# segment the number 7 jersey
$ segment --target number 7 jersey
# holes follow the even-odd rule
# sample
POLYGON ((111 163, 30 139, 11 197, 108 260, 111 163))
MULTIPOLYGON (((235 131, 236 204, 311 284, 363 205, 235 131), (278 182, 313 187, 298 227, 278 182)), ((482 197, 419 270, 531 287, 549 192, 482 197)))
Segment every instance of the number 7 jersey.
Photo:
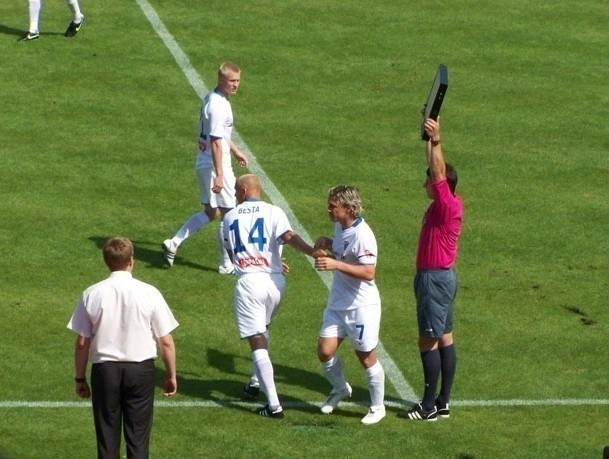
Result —
POLYGON ((233 253, 233 261, 236 274, 241 275, 248 273, 282 273, 281 254, 283 247, 283 241, 281 237, 292 229, 285 213, 281 208, 263 201, 249 199, 240 204, 225 215, 223 223, 223 243, 225 248, 233 253))

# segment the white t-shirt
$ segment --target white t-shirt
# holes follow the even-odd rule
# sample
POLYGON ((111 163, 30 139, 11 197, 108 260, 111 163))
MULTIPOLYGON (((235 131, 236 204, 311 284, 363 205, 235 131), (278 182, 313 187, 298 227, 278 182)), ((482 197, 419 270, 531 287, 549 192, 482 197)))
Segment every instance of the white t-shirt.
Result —
MULTIPOLYGON (((375 237, 371 229, 361 216, 348 229, 343 229, 339 222, 335 224, 332 249, 334 258, 350 264, 376 265, 377 259, 377 245, 375 237)), ((329 297, 327 307, 334 310, 344 310, 380 304, 380 296, 375 282, 363 280, 347 275, 334 269, 331 293, 329 297)))
POLYGON ((256 272, 277 273, 282 273, 281 254, 283 243, 281 236, 292 229, 285 213, 282 209, 274 205, 258 200, 246 200, 226 214, 224 218, 223 231, 224 247, 233 252, 235 270, 237 275, 256 272))
POLYGON ((221 138, 222 150, 222 159, 223 165, 231 166, 230 145, 233 127, 233 115, 231 106, 229 100, 216 88, 204 97, 200 115, 199 128, 199 148, 196 163, 196 168, 209 167, 213 166, 211 143, 212 137, 221 138))
POLYGON ((168 334, 178 326, 177 322, 162 295, 155 287, 133 278, 129 271, 115 271, 106 279, 86 289, 79 300, 67 327, 85 338, 91 338, 90 359, 92 363, 111 361, 130 362, 139 362, 157 357, 157 339, 168 334))

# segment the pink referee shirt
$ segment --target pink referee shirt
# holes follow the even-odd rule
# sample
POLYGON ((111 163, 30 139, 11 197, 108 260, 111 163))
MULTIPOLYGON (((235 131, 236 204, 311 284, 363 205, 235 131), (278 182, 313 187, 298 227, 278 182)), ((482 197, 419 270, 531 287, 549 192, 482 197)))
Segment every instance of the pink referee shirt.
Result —
POLYGON ((456 260, 458 247, 457 242, 461 232, 462 216, 462 202, 460 198, 452 194, 447 181, 443 180, 432 185, 434 200, 425 213, 419 239, 416 265, 416 269, 447 269, 452 268, 456 260))

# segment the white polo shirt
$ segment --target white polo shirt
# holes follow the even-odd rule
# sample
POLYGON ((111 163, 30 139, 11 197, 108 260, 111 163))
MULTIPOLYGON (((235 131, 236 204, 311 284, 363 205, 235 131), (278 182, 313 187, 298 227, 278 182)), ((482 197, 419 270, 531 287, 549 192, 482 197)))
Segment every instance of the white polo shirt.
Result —
POLYGON ((93 364, 110 361, 131 362, 139 362, 157 357, 157 339, 168 334, 179 325, 162 295, 155 287, 134 278, 129 271, 115 271, 106 279, 86 289, 79 300, 67 327, 80 335, 91 339, 90 359, 93 364))

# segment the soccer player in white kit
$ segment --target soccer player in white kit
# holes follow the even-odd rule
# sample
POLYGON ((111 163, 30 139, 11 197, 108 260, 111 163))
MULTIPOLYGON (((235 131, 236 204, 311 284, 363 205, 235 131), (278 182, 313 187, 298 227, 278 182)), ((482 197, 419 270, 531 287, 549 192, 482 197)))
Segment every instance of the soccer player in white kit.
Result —
POLYGON ((328 213, 331 221, 335 222, 333 238, 319 237, 313 247, 332 250, 332 256, 318 257, 314 263, 317 270, 333 270, 332 288, 323 317, 322 324, 318 340, 318 356, 324 374, 332 386, 331 392, 320 408, 323 413, 330 414, 340 401, 351 396, 352 388, 347 382, 343 373, 340 360, 336 353, 340 345, 345 338, 349 339, 361 364, 365 368, 371 401, 371 405, 367 414, 361 421, 364 424, 375 424, 385 416, 384 395, 384 370, 377 358, 376 350, 379 340, 381 309, 380 295, 374 280, 378 251, 375 237, 371 229, 361 216, 361 199, 357 190, 351 186, 340 185, 330 189, 328 196, 328 213))
MULTIPOLYGON (((216 88, 205 96, 201 110, 198 134, 199 146, 195 166, 200 192, 200 201, 204 207, 204 211, 193 214, 182 226, 172 238, 164 241, 162 246, 165 262, 172 267, 177 250, 184 240, 196 233, 212 221, 219 215, 223 218, 226 213, 236 205, 235 194, 235 176, 232 166, 231 154, 240 166, 247 167, 248 158, 231 139, 233 127, 233 115, 229 97, 237 93, 240 82, 241 71, 234 63, 224 62, 218 70, 218 83, 216 88)), ((218 229, 218 243, 220 251, 220 263, 218 269, 219 274, 232 274, 234 270, 231 262, 222 244, 222 221, 218 229)))
MULTIPOLYGON (((41 8, 41 0, 29 0, 29 25, 28 32, 21 37, 19 41, 23 42, 27 42, 39 39, 39 20, 41 8)), ((78 0, 67 0, 68 6, 72 14, 72 19, 64 34, 65 37, 74 37, 80 29, 84 21, 84 17, 81 12, 78 0)))
POLYGON ((261 186, 258 178, 252 174, 245 174, 238 179, 236 185, 236 197, 239 205, 226 214, 223 228, 224 244, 233 262, 238 279, 234 291, 234 301, 233 306, 240 338, 248 339, 252 353, 254 372, 267 399, 267 405, 257 411, 260 415, 275 418, 283 418, 284 414, 278 396, 274 381, 274 372, 268 349, 268 328, 273 317, 277 314, 286 283, 283 271, 281 252, 284 242, 311 257, 324 252, 316 251, 297 234, 293 232, 285 213, 281 208, 260 200, 261 186))

